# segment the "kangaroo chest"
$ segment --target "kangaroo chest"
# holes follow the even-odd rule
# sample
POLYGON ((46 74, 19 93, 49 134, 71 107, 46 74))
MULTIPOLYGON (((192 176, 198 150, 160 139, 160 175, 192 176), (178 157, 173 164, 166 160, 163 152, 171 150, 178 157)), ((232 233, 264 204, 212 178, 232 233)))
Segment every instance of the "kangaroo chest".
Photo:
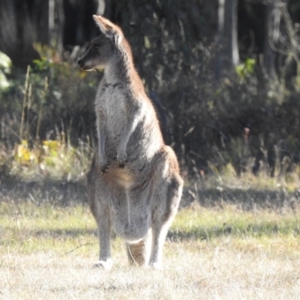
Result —
POLYGON ((119 87, 115 84, 111 84, 103 83, 99 91, 97 96, 98 106, 103 112, 105 116, 105 119, 107 131, 107 138, 118 138, 126 126, 128 118, 126 108, 126 99, 124 95, 124 91, 119 87))

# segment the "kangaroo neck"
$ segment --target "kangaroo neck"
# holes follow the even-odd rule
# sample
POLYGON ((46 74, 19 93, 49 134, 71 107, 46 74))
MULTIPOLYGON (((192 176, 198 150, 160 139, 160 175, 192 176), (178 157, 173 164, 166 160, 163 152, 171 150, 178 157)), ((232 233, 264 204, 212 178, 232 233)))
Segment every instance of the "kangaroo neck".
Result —
POLYGON ((119 51, 118 52, 105 67, 104 75, 107 83, 115 84, 121 82, 129 82, 131 81, 134 74, 136 72, 133 65, 132 58, 127 55, 126 53, 119 51))

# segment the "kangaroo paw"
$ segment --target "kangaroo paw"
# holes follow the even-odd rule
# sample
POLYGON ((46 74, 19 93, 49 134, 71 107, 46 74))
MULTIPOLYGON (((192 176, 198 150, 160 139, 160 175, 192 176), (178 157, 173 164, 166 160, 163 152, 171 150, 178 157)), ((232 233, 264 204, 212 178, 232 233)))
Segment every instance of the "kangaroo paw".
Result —
POLYGON ((93 265, 93 268, 99 269, 103 269, 107 271, 111 270, 111 269, 113 265, 113 264, 112 260, 105 261, 101 260, 97 262, 93 265))
POLYGON ((101 166, 101 170, 103 173, 107 173, 106 172, 109 166, 109 164, 105 164, 104 166, 101 166))
POLYGON ((117 160, 120 168, 123 168, 128 161, 127 160, 127 156, 125 151, 121 152, 123 151, 119 151, 117 154, 117 160))
POLYGON ((126 160, 124 161, 119 161, 119 166, 120 168, 124 168, 126 163, 129 161, 126 160))

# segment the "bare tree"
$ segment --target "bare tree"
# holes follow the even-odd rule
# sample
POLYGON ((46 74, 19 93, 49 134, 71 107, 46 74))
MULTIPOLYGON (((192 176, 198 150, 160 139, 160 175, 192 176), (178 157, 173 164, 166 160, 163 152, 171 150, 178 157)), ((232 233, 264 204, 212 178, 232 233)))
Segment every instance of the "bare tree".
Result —
POLYGON ((266 8, 265 36, 264 47, 264 59, 263 63, 265 70, 267 74, 270 79, 276 79, 277 77, 275 67, 276 48, 278 44, 280 36, 280 26, 281 12, 279 7, 282 0, 275 0, 267 3, 266 8))
POLYGON ((231 69, 235 67, 239 62, 238 42, 237 33, 237 0, 225 0, 225 12, 224 27, 225 47, 224 51, 225 57, 225 67, 229 69, 231 69))
POLYGON ((111 4, 111 0, 94 0, 98 5, 97 14, 105 17, 110 18, 111 14, 111 8, 112 10, 111 4))
POLYGON ((22 1, 12 0, 0 0, 0 51, 4 52, 11 57, 15 65, 24 67, 31 63, 34 58, 38 58, 38 55, 34 49, 33 44, 38 43, 51 46, 57 49, 57 54, 62 54, 67 47, 85 43, 97 35, 97 29, 90 17, 96 13, 108 16, 111 14, 111 0, 42 0, 26 0, 22 1))
POLYGON ((218 13, 218 52, 216 60, 216 65, 215 76, 218 81, 224 74, 232 72, 239 61, 238 43, 237 32, 237 0, 219 0, 218 13))

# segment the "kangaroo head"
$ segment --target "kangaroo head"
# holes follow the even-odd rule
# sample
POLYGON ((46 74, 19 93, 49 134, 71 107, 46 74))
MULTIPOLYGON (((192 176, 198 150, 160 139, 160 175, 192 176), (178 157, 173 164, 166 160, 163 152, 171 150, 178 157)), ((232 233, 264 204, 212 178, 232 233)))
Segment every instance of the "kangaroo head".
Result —
POLYGON ((100 16, 93 15, 93 17, 101 32, 100 36, 92 40, 88 48, 78 60, 78 64, 83 70, 90 71, 99 68, 104 68, 107 64, 112 58, 118 46, 122 41, 124 37, 122 32, 120 28, 112 23, 108 20, 100 16))

